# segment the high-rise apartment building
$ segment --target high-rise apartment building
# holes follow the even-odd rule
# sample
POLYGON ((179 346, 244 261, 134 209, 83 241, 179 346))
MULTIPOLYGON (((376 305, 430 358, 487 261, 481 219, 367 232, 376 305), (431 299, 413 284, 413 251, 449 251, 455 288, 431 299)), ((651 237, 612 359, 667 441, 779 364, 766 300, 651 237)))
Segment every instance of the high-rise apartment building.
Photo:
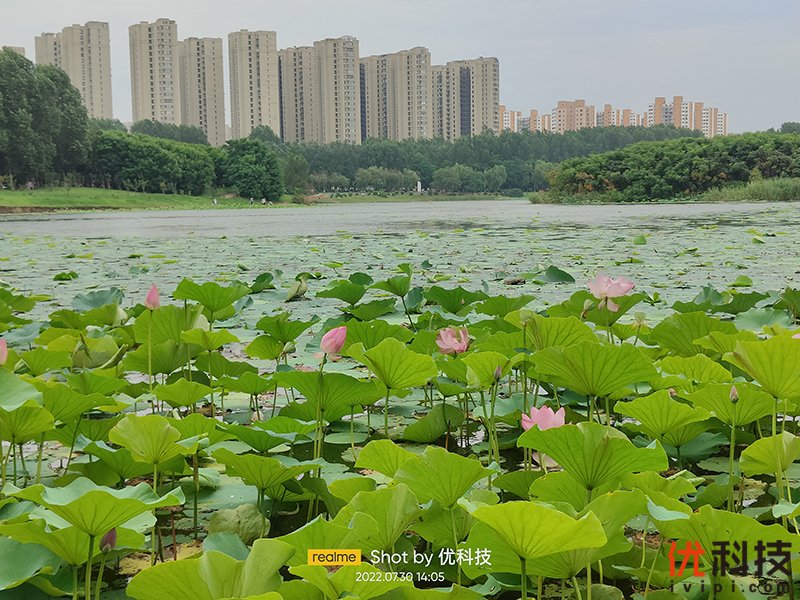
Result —
POLYGON ((613 126, 622 127, 638 126, 641 125, 641 116, 630 109, 616 109, 610 104, 605 104, 602 111, 596 113, 596 127, 609 127, 613 126))
POLYGON ((312 106, 319 111, 319 142, 325 144, 335 142, 344 142, 357 144, 361 143, 361 119, 359 57, 359 44, 357 39, 350 35, 338 38, 329 38, 314 43, 316 87, 314 85, 315 99, 312 106))
POLYGON ((429 138, 432 134, 432 88, 430 54, 427 48, 417 47, 412 49, 384 55, 364 57, 360 61, 361 113, 362 139, 379 138, 396 140, 429 138))
POLYGON ((67 73, 73 86, 78 89, 83 103, 90 117, 101 119, 109 119, 113 117, 111 78, 110 39, 108 23, 91 21, 83 25, 73 25, 66 27, 59 33, 45 33, 35 38, 36 56, 36 64, 47 64, 59 67, 67 73))
POLYGON ((535 132, 551 132, 551 113, 541 113, 537 110, 531 110, 529 115, 528 122, 529 130, 535 132))
POLYGON ((482 58, 449 62, 443 66, 432 66, 433 112, 433 135, 451 141, 459 137, 479 135, 485 130, 500 132, 499 75, 499 61, 495 58, 482 58))
MULTIPOLYGON (((523 121, 523 116, 521 111, 509 111, 505 105, 499 105, 499 119, 501 131, 517 132, 521 130, 523 121)), ((527 123, 529 128, 529 120, 526 119, 527 123)))
POLYGON ((278 52, 279 59, 281 123, 280 131, 283 140, 290 143, 315 142, 319 141, 319 112, 314 104, 318 97, 316 90, 317 81, 314 48, 309 46, 304 46, 284 49, 278 52))
POLYGON ((133 121, 150 120, 166 123, 182 124, 180 77, 178 61, 178 43, 177 26, 174 20, 161 18, 152 23, 144 22, 130 26, 129 32, 133 121))
POLYGON ((242 30, 228 35, 229 57, 229 72, 231 96, 232 133, 234 139, 247 137, 256 127, 267 126, 277 135, 281 135, 280 91, 279 82, 279 64, 277 46, 277 34, 273 31, 254 31, 242 30))
POLYGON ((727 135, 728 127, 727 113, 722 112, 714 107, 708 107, 702 102, 698 102, 685 100, 683 96, 674 96, 671 102, 667 102, 665 97, 656 97, 653 103, 649 105, 645 121, 646 126, 663 125, 672 125, 676 127, 700 131, 707 137, 713 137, 719 135, 727 135))
POLYGON ((24 47, 12 46, 3 46, 0 49, 4 50, 7 49, 12 51, 24 57, 26 56, 26 52, 24 47))
POLYGON ((225 105, 225 96, 223 70, 223 50, 221 38, 188 38, 178 43, 178 51, 182 124, 198 127, 205 132, 209 143, 213 146, 222 146, 226 140, 225 105))
POLYGON ((551 131, 558 133, 563 133, 567 131, 577 131, 581 129, 595 127, 596 125, 595 107, 592 105, 587 105, 584 100, 579 99, 574 101, 558 101, 557 105, 553 110, 551 114, 551 131))
POLYGON ((61 41, 61 33, 43 33, 39 36, 35 37, 35 58, 37 64, 50 65, 62 68, 61 55, 62 50, 61 41))

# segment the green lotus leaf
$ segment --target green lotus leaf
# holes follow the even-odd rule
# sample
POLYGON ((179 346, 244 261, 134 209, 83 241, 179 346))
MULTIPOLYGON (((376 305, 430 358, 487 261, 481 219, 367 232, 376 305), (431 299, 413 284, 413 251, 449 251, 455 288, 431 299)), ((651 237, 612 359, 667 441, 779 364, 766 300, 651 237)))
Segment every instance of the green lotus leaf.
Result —
POLYGON ((165 562, 140 572, 128 584, 126 594, 135 600, 163 600, 166 589, 171 600, 233 600, 255 597, 261 600, 280 600, 280 594, 276 593, 282 582, 279 570, 294 553, 293 549, 283 542, 272 539, 258 539, 254 544, 246 560, 241 561, 217 551, 206 551, 198 559, 165 562))
POLYGON ((215 378, 230 377, 238 378, 248 372, 256 374, 259 371, 257 367, 244 361, 234 360, 229 360, 220 353, 216 352, 203 353, 198 356, 195 361, 195 366, 206 373, 215 378))
POLYGON ((538 351, 553 347, 568 347, 582 342, 599 343, 597 336, 590 327, 575 317, 544 317, 530 310, 523 309, 509 313, 504 319, 519 328, 524 329, 528 343, 528 348, 534 351, 538 351))
POLYGON ((431 443, 438 439, 448 431, 455 432, 464 421, 465 417, 462 410, 449 404, 437 403, 424 417, 406 427, 402 435, 403 439, 414 442, 423 443, 431 443))
POLYGON ((120 349, 113 337, 108 335, 97 338, 93 337, 83 337, 79 340, 71 357, 72 365, 76 368, 89 369, 93 369, 101 367, 116 357, 117 360, 122 357, 127 348, 120 349))
POLYGON ((766 328, 778 326, 785 327, 789 327, 793 325, 794 321, 791 316, 784 311, 771 308, 752 308, 737 315, 733 322, 739 329, 750 330, 761 332, 766 328))
POLYGON ((428 446, 422 454, 402 463, 394 476, 395 481, 406 484, 422 503, 434 499, 445 508, 450 509, 478 481, 488 476, 492 472, 482 467, 479 461, 459 456, 440 447, 428 446))
POLYGON ((713 550, 716 544, 727 543, 731 546, 745 542, 753 546, 757 543, 765 544, 781 541, 790 544, 791 552, 796 552, 800 545, 800 536, 788 532, 779 524, 765 525, 748 516, 717 509, 705 505, 689 515, 689 519, 678 519, 666 521, 655 521, 662 536, 675 539, 677 548, 683 549, 687 542, 698 542, 705 553, 700 555, 701 569, 708 572, 712 571, 714 557, 713 550))
POLYGON ((226 376, 219 378, 218 383, 227 390, 245 393, 254 396, 262 394, 268 391, 273 391, 275 387, 275 383, 271 377, 265 377, 252 372, 246 372, 237 378, 226 376))
POLYGON ((333 522, 342 526, 351 527, 356 530, 362 526, 367 534, 360 540, 360 547, 366 553, 376 550, 390 551, 394 544, 417 518, 421 512, 417 498, 405 484, 398 485, 367 492, 359 492, 336 516, 333 522))
MULTIPOLYGON (((575 477, 564 471, 550 471, 545 475, 534 480, 530 487, 527 496, 534 500, 550 503, 565 503, 570 505, 577 511, 582 510, 590 500, 587 496, 587 490, 575 477)), ((598 497, 617 488, 617 483, 612 481, 592 491, 592 497, 598 497)))
POLYGON ((411 275, 408 274, 391 277, 383 281, 374 283, 371 287, 375 289, 380 289, 402 298, 409 292, 411 283, 411 275))
POLYGON ((164 374, 169 374, 184 366, 191 350, 188 345, 169 340, 151 347, 145 344, 133 351, 126 354, 121 363, 122 369, 128 371, 137 371, 141 373, 164 374))
POLYGON ((154 390, 155 397, 160 400, 166 402, 173 407, 187 407, 192 406, 211 393, 211 388, 205 385, 180 378, 175 383, 157 386, 154 390))
POLYGON ((245 353, 252 358, 258 358, 264 360, 276 360, 283 355, 285 347, 284 343, 268 335, 262 335, 257 337, 249 344, 245 348, 245 353))
POLYGON ((785 431, 777 435, 758 439, 742 451, 740 458, 740 467, 743 473, 749 476, 760 474, 774 474, 778 472, 784 472, 800 455, 800 437, 785 431))
MULTIPOLYGON (((102 441, 93 441, 83 448, 85 452, 100 459, 100 461, 109 467, 117 475, 117 481, 121 480, 125 480, 146 475, 152 475, 152 470, 149 464, 135 460, 130 450, 124 447, 118 448, 112 448, 102 441)), ((78 467, 74 462, 73 467, 78 467)))
POLYGON ((177 287, 173 295, 174 299, 193 300, 202 305, 211 315, 211 319, 215 320, 221 315, 223 311, 235 302, 250 293, 250 289, 246 286, 239 284, 233 284, 228 287, 223 287, 214 282, 206 282, 202 284, 198 284, 188 279, 183 279, 177 287))
POLYGON ((594 500, 579 513, 578 518, 592 513, 599 519, 607 539, 605 544, 597 547, 579 548, 563 551, 532 559, 526 566, 528 572, 547 577, 567 579, 576 575, 588 565, 607 557, 622 553, 631 548, 632 542, 625 536, 624 527, 628 521, 645 510, 646 498, 641 491, 616 491, 605 494, 594 500))
POLYGON ((63 383, 38 381, 34 383, 42 393, 43 406, 52 414, 56 422, 65 423, 73 420, 93 408, 109 404, 110 399, 100 394, 85 395, 77 392, 63 383))
POLYGON ((800 360, 800 340, 787 336, 776 336, 765 341, 749 342, 738 341, 733 352, 725 355, 724 360, 738 367, 759 383, 763 389, 777 399, 785 399, 800 396, 800 371, 796 368, 800 360))
POLYGON ((510 471, 499 476, 493 479, 492 485, 502 490, 507 491, 521 499, 529 499, 529 491, 533 482, 543 475, 540 470, 518 470, 516 471, 510 471))
POLYGON ((448 289, 435 285, 424 291, 423 295, 429 304, 436 304, 440 306, 447 312, 454 314, 458 314, 465 309, 476 302, 487 299, 488 295, 484 292, 474 292, 467 290, 460 286, 448 289))
POLYGON ((218 425, 222 430, 248 445, 260 454, 265 454, 271 449, 281 445, 287 443, 287 438, 273 435, 269 432, 260 427, 252 427, 235 424, 231 424, 219 423, 218 425))
POLYGON ((709 419, 710 415, 704 408, 696 408, 673 399, 668 391, 662 390, 644 397, 640 397, 628 402, 616 402, 615 411, 635 419, 641 424, 637 429, 642 431, 649 437, 670 445, 678 447, 683 445, 701 433, 704 429, 691 428, 691 424, 697 424, 709 419))
POLYGON ((662 320, 652 331, 650 337, 651 342, 660 346, 663 353, 671 352, 681 356, 689 357, 699 353, 708 352, 705 348, 697 344, 696 340, 703 338, 714 332, 725 334, 733 334, 737 332, 736 326, 729 322, 722 321, 699 312, 672 315, 662 320))
POLYGON ((646 294, 638 293, 630 294, 614 298, 614 302, 618 307, 616 311, 610 311, 607 307, 599 308, 599 300, 586 290, 578 290, 567 301, 548 307, 547 314, 551 317, 559 318, 580 316, 587 321, 605 327, 613 326, 618 320, 630 311, 633 307, 647 298, 646 294), (591 308, 586 311, 587 303, 591 308))
POLYGON ((624 476, 634 472, 666 470, 668 464, 666 454, 657 441, 654 446, 643 448, 636 448, 623 433, 615 429, 590 422, 583 422, 576 425, 567 425, 542 431, 535 427, 523 433, 518 440, 518 446, 532 448, 541 452, 552 458, 589 493, 607 484, 615 484, 624 476))
POLYGON ((410 341, 414 336, 413 332, 407 328, 396 325, 392 325, 382 320, 372 320, 367 322, 353 321, 347 323, 347 334, 342 351, 346 353, 350 346, 361 343, 365 350, 371 349, 387 338, 395 338, 405 343, 410 341))
POLYGON ((394 579, 383 576, 383 572, 370 564, 364 563, 358 566, 343 566, 331 575, 326 568, 321 566, 303 565, 290 567, 289 571, 315 586, 321 592, 326 600, 336 600, 340 598, 351 597, 361 600, 370 600, 386 594, 398 588, 413 587, 412 582, 400 578, 394 579))
POLYGON ((182 441, 191 438, 208 439, 209 444, 213 444, 229 438, 227 434, 217 428, 218 421, 206 417, 199 413, 193 413, 179 419, 168 418, 169 424, 179 431, 182 441))
POLYGON ((85 294, 80 294, 74 297, 72 305, 75 310, 83 312, 111 304, 118 305, 122 304, 124 296, 123 291, 113 286, 111 289, 92 291, 85 294))
POLYGON ((474 519, 464 507, 458 504, 451 509, 444 508, 438 502, 432 502, 421 514, 418 521, 411 526, 414 532, 436 547, 444 547, 453 548, 456 539, 461 540, 467 537, 474 523, 474 519))
POLYGON ((315 297, 324 298, 333 298, 341 300, 352 306, 358 303, 363 297, 367 289, 367 285, 361 285, 347 280, 333 281, 327 289, 317 292, 315 297))
POLYGON ((356 319, 360 321, 370 321, 377 318, 394 312, 396 307, 396 300, 392 298, 381 299, 363 303, 342 310, 344 313, 351 315, 356 319))
POLYGON ((223 448, 215 451, 213 455, 216 460, 226 465, 229 475, 238 476, 248 485, 252 485, 262 492, 266 492, 273 497, 277 490, 281 489, 282 484, 294 480, 299 476, 315 468, 314 464, 300 464, 287 467, 279 459, 248 454, 238 455, 227 449, 223 448))
POLYGON ((665 373, 680 375, 686 380, 688 389, 692 391, 699 385, 715 382, 732 382, 732 375, 729 371, 703 354, 698 354, 691 357, 670 356, 661 360, 658 365, 665 373))
POLYGON ((387 338, 371 349, 364 351, 363 346, 356 344, 349 349, 352 356, 365 363, 386 388, 397 391, 424 385, 437 375, 438 371, 434 362, 430 356, 418 354, 408 349, 404 343, 394 338, 387 338))
POLYGON ((773 397, 751 384, 737 383, 736 388, 739 399, 735 402, 731 402, 731 384, 710 384, 687 396, 695 406, 702 407, 729 426, 740 426, 749 424, 771 414, 776 405, 773 397))
POLYGON ((353 544, 358 544, 359 533, 348 527, 318 517, 307 524, 289 534, 276 538, 292 547, 295 551, 294 555, 286 562, 290 566, 307 565, 308 550, 315 549, 346 549, 353 548, 353 544))
POLYGON ((52 414, 33 400, 30 400, 10 411, 0 407, 0 439, 8 441, 15 445, 19 445, 37 438, 42 434, 55 429, 55 423, 52 414))
POLYGON ((202 314, 202 307, 195 305, 186 308, 170 305, 164 305, 152 311, 146 310, 142 312, 137 316, 133 326, 135 340, 138 344, 147 345, 151 339, 154 346, 169 341, 177 343, 181 342, 181 332, 193 329, 208 329, 208 321, 202 314))
POLYGON ((335 517, 338 513, 357 493, 362 492, 374 491, 377 485, 373 479, 349 473, 329 483, 321 477, 304 477, 300 485, 314 494, 324 502, 330 519, 335 517))
POLYGON ((390 440, 372 440, 359 453, 355 464, 356 468, 373 470, 383 474, 389 477, 393 477, 399 468, 407 461, 414 458, 414 454, 390 440))
POLYGON ((48 372, 70 367, 72 366, 72 356, 67 352, 58 352, 39 347, 39 348, 25 352, 20 355, 21 360, 25 363, 32 375, 36 377, 48 372))
POLYGON ((317 429, 315 421, 303 421, 279 415, 264 421, 253 422, 253 425, 266 431, 275 437, 283 438, 287 443, 292 443, 298 439, 310 439, 308 435, 317 429))
MULTIPOLYGON (((6 590, 18 587, 36 575, 54 573, 58 570, 61 562, 60 558, 43 545, 35 543, 22 543, 8 537, 0 537, 0 553, 4 558, 0 565, 0 590, 6 590)), ((0 533, 5 534, 0 525, 0 533)))
POLYGON ((181 333, 181 341, 188 344, 193 344, 201 347, 206 351, 210 351, 215 350, 227 344, 239 341, 238 338, 225 329, 215 330, 210 331, 203 329, 191 329, 181 333))
POLYGON ((467 366, 467 381, 470 386, 481 389, 487 389, 496 384, 498 380, 496 375, 499 368, 501 377, 507 375, 510 369, 525 357, 521 354, 517 354, 514 358, 510 359, 505 355, 497 352, 485 351, 471 353, 463 357, 463 361, 467 366))
POLYGON ((589 342, 582 342, 565 348, 552 347, 538 352, 533 356, 534 367, 556 384, 564 386, 580 394, 588 396, 607 397, 635 383, 648 382, 656 378, 657 374, 650 360, 637 348, 629 344, 618 346, 607 346, 589 342))
POLYGON ((301 334, 314 324, 320 320, 316 316, 308 321, 296 320, 291 320, 288 312, 284 312, 274 316, 266 316, 258 321, 256 328, 264 332, 272 338, 283 344, 295 341, 301 334))
POLYGON ((91 394, 112 395, 124 389, 129 385, 128 382, 116 377, 107 376, 98 372, 82 371, 84 372, 66 375, 67 382, 72 389, 80 393, 87 395, 91 394))
POLYGON ((326 373, 292 371, 275 374, 275 378, 282 386, 293 388, 300 392, 315 409, 319 405, 325 419, 332 422, 349 413, 351 408, 372 404, 385 394, 385 389, 374 381, 365 381, 340 373, 326 373))
POLYGON ((3 391, 0 397, 0 408, 10 411, 31 401, 41 403, 42 395, 40 391, 32 384, 5 370, 0 369, 0 387, 3 391))
MULTIPOLYGON (((25 543, 26 547, 36 545, 45 548, 69 564, 77 566, 86 563, 89 549, 89 538, 86 533, 73 526, 57 529, 48 527, 44 518, 27 521, 0 525, 0 534, 21 543, 25 543)), ((121 548, 140 549, 144 547, 145 539, 143 534, 123 527, 118 527, 115 548, 121 548)), ((101 555, 100 540, 99 536, 94 542, 93 556, 101 555)), ((0 538, 1 545, 5 538, 0 538)))
MULTIPOLYGON (((484 568, 491 572, 522 573, 522 559, 526 562, 526 573, 531 573, 527 568, 527 562, 545 556, 582 548, 600 548, 608 542, 601 521, 591 512, 578 519, 563 513, 548 505, 526 501, 513 501, 491 506, 482 506, 471 514, 477 521, 466 542, 466 548, 491 550, 491 563, 484 568)), ((468 565, 464 572, 470 573, 468 565)))
POLYGON ((152 465, 160 465, 177 456, 185 456, 194 453, 194 447, 186 446, 177 443, 181 438, 180 432, 172 426, 166 418, 159 415, 151 415, 139 416, 132 414, 128 414, 113 427, 109 433, 110 441, 129 450, 135 460, 152 465))
POLYGON ((622 486, 628 489, 635 490, 641 490, 647 493, 657 492, 665 494, 669 498, 677 499, 686 495, 697 492, 695 486, 688 480, 682 477, 677 476, 668 478, 663 477, 658 473, 654 471, 648 471, 625 476, 622 480, 622 486))
POLYGON ((475 312, 482 314, 504 318, 511 312, 518 311, 534 300, 535 296, 523 295, 512 297, 502 295, 490 297, 479 303, 475 306, 475 312))
POLYGON ((66 486, 58 488, 47 488, 40 484, 16 491, 9 491, 9 496, 32 501, 46 508, 90 536, 101 536, 113 528, 118 527, 137 516, 163 506, 173 506, 182 504, 185 500, 180 488, 164 496, 157 496, 147 484, 141 483, 135 486, 116 489, 95 485, 86 478, 78 478, 66 486))

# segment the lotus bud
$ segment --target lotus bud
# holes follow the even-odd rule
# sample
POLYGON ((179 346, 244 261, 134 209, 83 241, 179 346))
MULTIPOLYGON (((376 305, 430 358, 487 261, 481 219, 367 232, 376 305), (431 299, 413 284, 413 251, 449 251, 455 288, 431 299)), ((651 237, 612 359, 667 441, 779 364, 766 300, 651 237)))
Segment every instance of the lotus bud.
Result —
POLYGON ((323 337, 321 341, 320 346, 324 353, 332 355, 340 352, 344 345, 346 339, 347 331, 346 326, 341 326, 330 330, 323 337))
POLYGON ((494 372, 494 377, 495 381, 499 381, 502 377, 502 368, 499 366, 497 366, 494 372))
POLYGON ((732 404, 736 404, 738 402, 739 398, 738 392, 734 384, 731 388, 730 393, 730 400, 732 404))
POLYGON ((8 358, 8 350, 7 343, 5 339, 0 338, 0 366, 3 366, 7 362, 8 358))
POLYGON ((284 346, 282 350, 282 354, 287 355, 292 354, 296 351, 296 347, 294 343, 292 342, 287 342, 284 346))
POLYGON ((146 308, 152 311, 160 307, 159 293, 158 288, 153 284, 147 293, 144 304, 146 308))
POLYGON ((116 528, 113 528, 103 536, 100 541, 100 550, 104 553, 108 553, 113 549, 117 542, 117 535, 116 528))

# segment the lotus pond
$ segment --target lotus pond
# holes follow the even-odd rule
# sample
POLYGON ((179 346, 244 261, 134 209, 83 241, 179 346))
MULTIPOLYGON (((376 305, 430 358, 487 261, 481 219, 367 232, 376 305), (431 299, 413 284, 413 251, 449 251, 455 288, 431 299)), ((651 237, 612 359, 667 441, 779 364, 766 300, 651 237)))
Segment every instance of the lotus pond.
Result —
POLYGON ((549 207, 495 202, 242 211, 186 215, 42 215, 0 219, 0 598, 292 599, 653 598, 793 598, 800 568, 800 440, 796 418, 800 415, 800 290, 796 289, 798 210, 790 205, 616 207, 549 207), (310 553, 361 553, 360 565, 317 565, 310 553))

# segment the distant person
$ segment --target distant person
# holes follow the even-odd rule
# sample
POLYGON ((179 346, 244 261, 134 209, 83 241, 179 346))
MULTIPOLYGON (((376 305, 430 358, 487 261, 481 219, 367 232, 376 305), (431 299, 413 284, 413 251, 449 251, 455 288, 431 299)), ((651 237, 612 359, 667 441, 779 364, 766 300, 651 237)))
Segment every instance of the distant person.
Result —
POLYGON ((249 200, 249 203, 252 207, 254 204, 254 199, 251 197, 249 200))
POLYGON ((212 200, 214 206, 216 206, 218 203, 216 198, 213 198, 213 202, 212 200))
POLYGON ((261 204, 264 205, 266 205, 266 199, 264 198, 261 199, 261 204))

